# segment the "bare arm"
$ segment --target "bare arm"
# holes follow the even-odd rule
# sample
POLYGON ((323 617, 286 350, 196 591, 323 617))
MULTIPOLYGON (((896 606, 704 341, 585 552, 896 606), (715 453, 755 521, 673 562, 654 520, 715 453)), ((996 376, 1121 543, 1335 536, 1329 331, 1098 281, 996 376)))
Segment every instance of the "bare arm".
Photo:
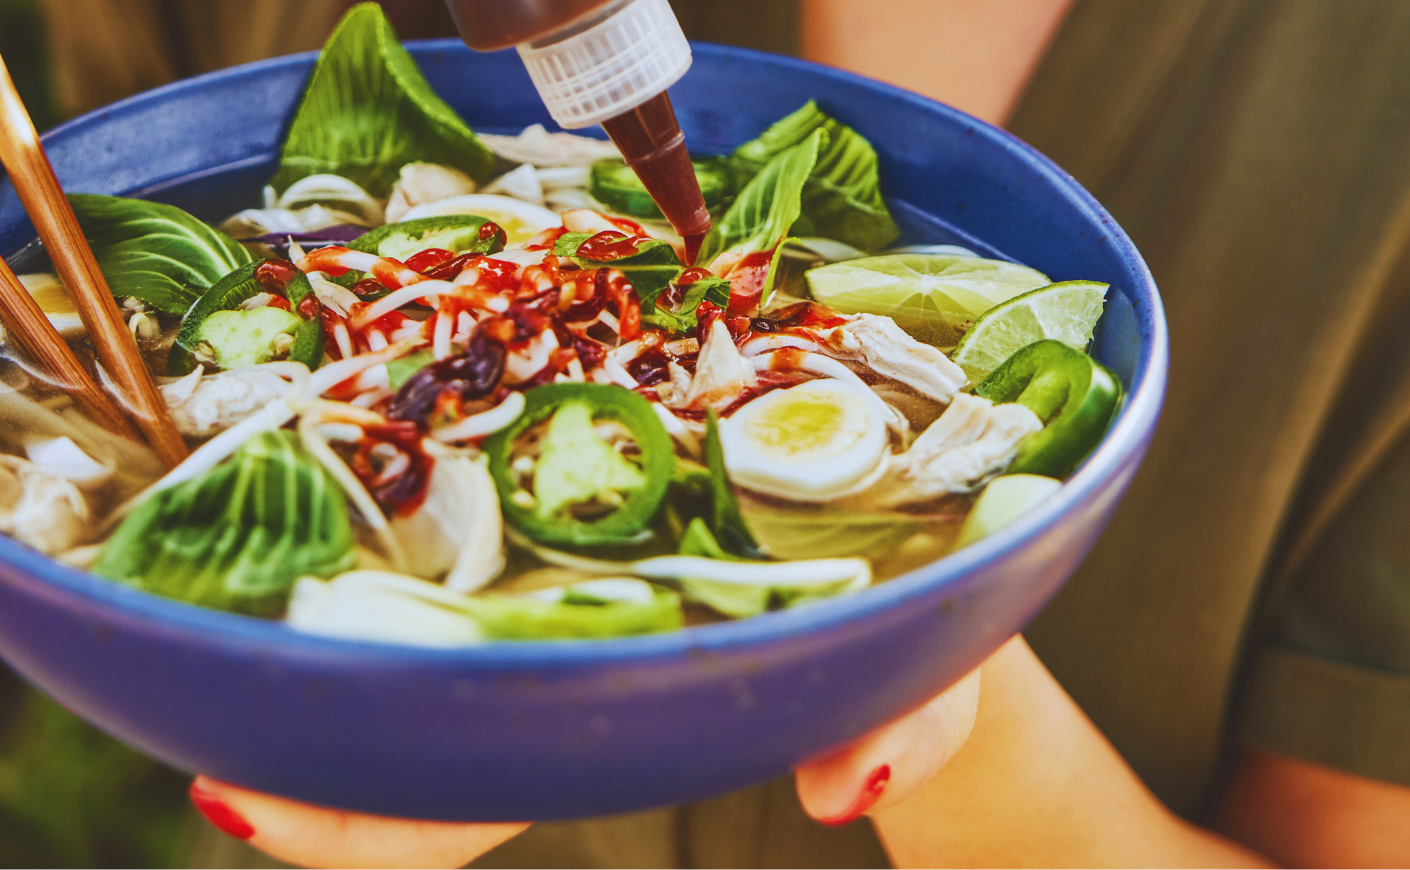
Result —
POLYGON ((1220 836, 1187 823, 1163 807, 1046 670, 1020 636, 1015 638, 984 664, 977 720, 971 738, 938 775, 908 798, 893 805, 879 800, 875 821, 889 853, 899 866, 1211 866, 1264 866, 1266 859, 1220 836))
POLYGON ((1217 828, 1289 866, 1404 866, 1410 863, 1410 788, 1359 776, 1284 755, 1259 751, 1245 751, 1223 800, 1216 822, 1217 828))

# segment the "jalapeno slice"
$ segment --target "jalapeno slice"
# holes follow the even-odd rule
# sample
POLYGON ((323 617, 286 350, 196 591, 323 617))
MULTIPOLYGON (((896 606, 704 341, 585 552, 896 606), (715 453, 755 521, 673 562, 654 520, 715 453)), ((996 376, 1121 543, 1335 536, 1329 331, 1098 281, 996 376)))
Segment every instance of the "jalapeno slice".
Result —
POLYGON ((417 253, 432 248, 438 248, 458 253, 492 254, 502 250, 507 237, 503 229, 486 218, 470 215, 445 215, 387 224, 369 231, 348 244, 348 249, 404 260, 417 253))
POLYGON ((281 335, 288 336, 287 358, 315 369, 321 364, 324 352, 324 335, 319 315, 320 307, 307 276, 287 260, 263 259, 242 266, 229 273, 203 294, 186 314, 167 359, 167 374, 172 375, 186 374, 195 367, 195 353, 205 345, 205 350, 212 353, 222 368, 233 368, 267 361, 275 356, 272 340, 281 335), (262 292, 278 297, 279 305, 245 311, 241 304, 262 292))
POLYGON ((514 423, 486 439, 484 446, 506 520, 521 533, 541 543, 579 546, 622 543, 638 540, 655 519, 676 467, 672 440, 648 401, 634 392, 612 384, 564 383, 541 386, 525 392, 525 410, 514 423), (596 430, 604 423, 617 423, 624 431, 615 447, 603 439, 596 430), (531 444, 524 436, 532 434, 538 439, 531 444))
POLYGON ((1122 385, 1115 374, 1084 353, 1058 340, 1046 339, 1027 345, 1014 353, 975 387, 974 393, 997 403, 1017 402, 1029 408, 1045 423, 1044 429, 1023 439, 1007 472, 1061 477, 1071 472, 1099 444, 1122 398, 1122 385))

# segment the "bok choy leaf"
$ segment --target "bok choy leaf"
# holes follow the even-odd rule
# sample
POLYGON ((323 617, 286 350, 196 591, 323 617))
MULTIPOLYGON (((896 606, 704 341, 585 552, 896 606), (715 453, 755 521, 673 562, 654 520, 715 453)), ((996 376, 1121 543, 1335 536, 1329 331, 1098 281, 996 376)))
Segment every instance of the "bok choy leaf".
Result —
POLYGON ((679 628, 684 622, 678 593, 655 586, 638 599, 606 599, 594 593, 592 581, 569 587, 554 599, 541 595, 508 595, 494 592, 469 596, 450 591, 441 585, 385 571, 360 570, 345 573, 326 583, 313 578, 300 578, 290 605, 288 624, 301 631, 339 637, 445 647, 471 644, 486 640, 544 640, 603 638, 669 631, 679 628))
POLYGON ((756 139, 739 146, 729 158, 736 185, 742 185, 759 174, 779 153, 802 142, 819 129, 827 131, 827 143, 820 151, 803 193, 802 213, 812 224, 814 234, 841 241, 867 252, 880 250, 901 234, 881 195, 877 154, 868 141, 854 130, 822 112, 812 100, 800 109, 775 123, 756 139))
POLYGON ((802 213, 801 199, 805 185, 822 149, 829 140, 827 130, 817 129, 801 142, 776 154, 744 187, 726 213, 707 234, 698 257, 699 263, 708 264, 724 251, 741 255, 772 249, 779 245, 802 213))
POLYGON ((337 26, 318 59, 282 149, 280 167, 271 184, 281 191, 302 177, 326 172, 349 178, 375 196, 386 197, 404 165, 418 160, 462 169, 481 184, 489 180, 496 158, 465 123, 432 89, 407 51, 403 48, 386 16, 374 2, 355 6, 337 26))
POLYGON ((167 314, 184 314, 201 295, 221 278, 254 259, 238 242, 175 206, 145 200, 90 194, 69 194, 68 198, 115 298, 133 297, 167 314))
POLYGON ((194 604, 258 615, 273 615, 281 611, 294 580, 303 575, 330 576, 349 569, 355 563, 354 542, 345 500, 336 481, 300 446, 291 432, 279 430, 253 436, 229 459, 200 476, 158 492, 136 509, 104 546, 94 570, 97 574, 167 597, 194 604))

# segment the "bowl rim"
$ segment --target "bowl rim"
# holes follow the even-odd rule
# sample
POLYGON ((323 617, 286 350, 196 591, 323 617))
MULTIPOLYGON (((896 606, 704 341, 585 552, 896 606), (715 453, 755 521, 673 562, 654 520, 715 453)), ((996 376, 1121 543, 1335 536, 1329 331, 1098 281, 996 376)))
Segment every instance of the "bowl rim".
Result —
MULTIPOLYGON (((955 585, 985 564, 1001 561, 1049 531, 1062 516, 1098 494, 1140 453, 1154 428, 1164 396, 1168 364, 1168 332, 1160 295, 1149 269, 1125 232, 1075 179, 1043 154, 1008 132, 933 99, 847 71, 812 62, 744 48, 694 42, 691 47, 698 56, 768 63, 813 77, 871 90, 925 112, 940 113, 1035 169, 1059 193, 1094 221, 1105 224, 1117 257, 1131 265, 1139 280, 1128 295, 1148 299, 1148 311, 1135 313, 1138 325, 1147 334, 1125 400, 1103 441, 1054 496, 1010 526, 963 549, 856 593, 740 620, 692 626, 665 633, 595 640, 506 641, 447 648, 427 647, 305 634, 277 621, 199 607, 137 590, 62 563, 0 535, 0 582, 27 586, 29 593, 67 607, 93 610, 105 620, 126 623, 147 634, 199 635, 203 644, 346 662, 410 663, 525 668, 576 666, 683 656, 689 651, 739 649, 784 642, 883 613, 955 585)), ((317 50, 252 62, 174 82, 99 108, 57 126, 40 137, 46 145, 116 116, 150 109, 168 94, 234 80, 273 69, 311 65, 317 50)), ((469 50, 456 38, 405 42, 413 56, 469 50)), ((144 191, 191 175, 187 172, 149 183, 144 191)))

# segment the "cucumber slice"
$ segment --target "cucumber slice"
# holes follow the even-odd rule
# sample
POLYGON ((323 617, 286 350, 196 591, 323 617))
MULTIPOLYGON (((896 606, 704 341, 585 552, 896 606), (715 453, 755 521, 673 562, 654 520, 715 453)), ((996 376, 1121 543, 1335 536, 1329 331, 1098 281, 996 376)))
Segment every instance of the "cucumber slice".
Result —
MULTIPOLYGON (((622 159, 608 159, 596 161, 591 167, 588 191, 593 198, 619 213, 633 217, 662 220, 663 215, 632 169, 622 159)), ((722 204, 730 188, 730 178, 725 158, 716 157, 705 160, 691 160, 707 208, 713 211, 722 204)))

